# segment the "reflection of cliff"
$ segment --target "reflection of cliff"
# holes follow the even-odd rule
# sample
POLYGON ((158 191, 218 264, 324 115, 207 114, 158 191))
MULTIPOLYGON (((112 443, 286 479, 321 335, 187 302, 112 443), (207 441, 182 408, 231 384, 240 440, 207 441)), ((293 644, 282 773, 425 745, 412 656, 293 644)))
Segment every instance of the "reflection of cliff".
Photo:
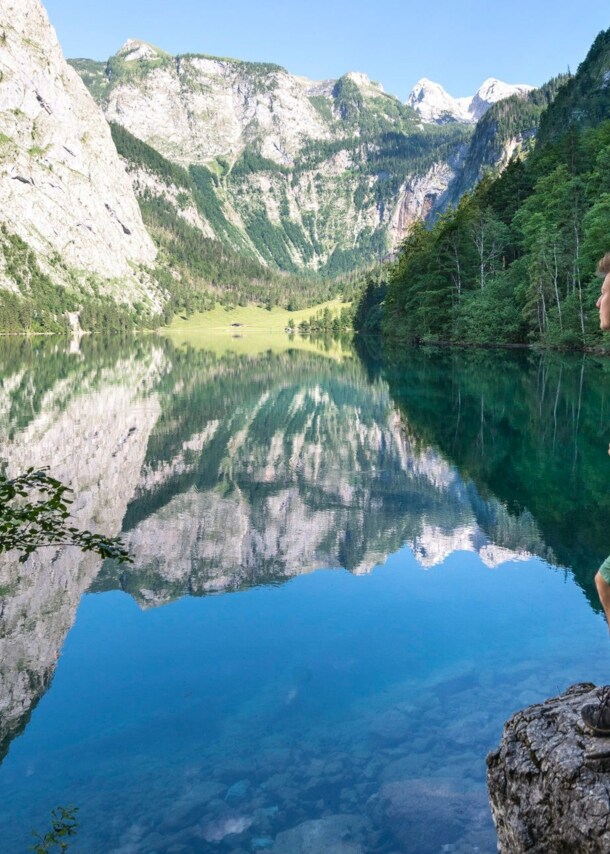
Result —
POLYGON ((106 567, 99 580, 100 587, 120 583, 145 604, 155 604, 185 593, 201 594, 282 580, 324 566, 343 566, 357 573, 368 571, 408 541, 423 566, 439 562, 456 547, 477 551, 490 566, 510 559, 517 553, 545 553, 530 516, 512 518, 501 505, 484 503, 439 454, 418 446, 398 419, 384 382, 369 384, 358 362, 332 366, 319 358, 304 354, 267 355, 254 360, 234 357, 218 361, 199 353, 199 367, 174 361, 173 392, 155 429, 137 490, 126 517, 127 541, 137 558, 136 565, 113 576, 113 567, 106 567), (517 536, 510 543, 494 539, 479 526, 480 502, 497 521, 497 533, 510 522, 517 536))
MULTIPOLYGON (((156 395, 147 393, 161 365, 161 352, 151 351, 147 360, 126 357, 105 368, 74 355, 67 371, 63 371, 65 354, 50 344, 33 363, 22 362, 14 373, 5 359, 0 393, 0 454, 10 476, 31 466, 49 466, 53 475, 70 484, 76 493, 74 516, 81 526, 113 535, 119 532, 126 505, 135 488, 150 432, 160 410, 156 395), (30 402, 40 400, 40 406, 23 406, 28 393, 30 402), (19 386, 24 390, 17 400, 12 394, 19 386)), ((72 549, 45 549, 22 565, 11 554, 1 558, 0 571, 0 760, 12 739, 25 726, 32 709, 49 684, 66 634, 73 622, 79 600, 99 570, 100 560, 72 549)))

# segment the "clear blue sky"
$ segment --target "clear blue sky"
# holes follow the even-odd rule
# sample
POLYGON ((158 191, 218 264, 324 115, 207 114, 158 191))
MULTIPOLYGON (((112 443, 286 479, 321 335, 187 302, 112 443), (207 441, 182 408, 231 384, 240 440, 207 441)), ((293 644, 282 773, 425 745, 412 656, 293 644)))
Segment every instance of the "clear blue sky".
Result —
POLYGON ((192 52, 279 63, 293 73, 317 79, 338 77, 350 70, 362 71, 383 84, 387 91, 404 99, 415 82, 423 75, 442 84, 454 97, 472 94, 486 77, 492 76, 510 82, 538 85, 569 66, 575 71, 598 31, 610 27, 610 5, 607 0, 488 0, 364 0, 213 0, 106 0, 94 3, 82 0, 43 0, 67 57, 108 58, 129 36, 151 42, 173 54, 192 52))

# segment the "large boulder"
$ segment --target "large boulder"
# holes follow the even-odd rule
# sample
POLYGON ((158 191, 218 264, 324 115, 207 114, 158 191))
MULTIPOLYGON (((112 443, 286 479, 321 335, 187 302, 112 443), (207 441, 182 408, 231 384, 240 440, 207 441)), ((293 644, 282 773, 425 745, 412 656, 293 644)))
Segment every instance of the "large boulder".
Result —
POLYGON ((600 738, 589 733, 581 722, 580 709, 586 702, 596 702, 598 691, 591 682, 572 685, 564 694, 518 712, 505 724, 499 748, 487 756, 488 773, 487 780, 492 812, 497 829, 499 849, 502 854, 602 854, 610 851, 610 738, 600 738))

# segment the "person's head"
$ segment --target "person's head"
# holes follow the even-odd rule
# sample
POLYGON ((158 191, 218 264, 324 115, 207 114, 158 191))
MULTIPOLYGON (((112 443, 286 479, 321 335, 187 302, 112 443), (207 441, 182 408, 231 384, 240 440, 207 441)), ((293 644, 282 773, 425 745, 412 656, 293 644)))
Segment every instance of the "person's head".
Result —
POLYGON ((606 252, 598 262, 596 271, 598 276, 604 277, 610 273, 610 252, 606 252))
POLYGON ((596 304, 599 311, 600 324, 600 328, 605 331, 610 331, 610 252, 606 252, 597 264, 597 274, 604 278, 601 288, 601 293, 596 304))

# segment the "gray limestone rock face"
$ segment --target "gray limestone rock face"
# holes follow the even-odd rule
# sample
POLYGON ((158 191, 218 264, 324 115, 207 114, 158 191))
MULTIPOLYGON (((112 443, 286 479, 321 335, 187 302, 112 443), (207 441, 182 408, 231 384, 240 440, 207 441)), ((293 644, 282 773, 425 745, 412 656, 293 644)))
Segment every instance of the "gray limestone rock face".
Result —
MULTIPOLYGON (((201 223, 192 205, 177 204, 174 189, 157 186, 153 176, 131 166, 136 194, 159 197, 195 227, 256 256, 262 264, 275 263, 283 269, 333 270, 339 258, 342 264, 366 263, 395 252, 416 221, 432 219, 454 201, 456 186, 461 193, 475 185, 482 171, 479 150, 465 180, 463 162, 471 154, 466 126, 474 126, 490 106, 516 93, 525 97, 530 86, 512 86, 489 78, 472 98, 453 99, 437 84, 421 80, 406 106, 361 72, 349 72, 338 80, 310 80, 272 64, 192 54, 173 56, 147 43, 131 39, 106 64, 84 59, 71 60, 109 120, 159 151, 165 158, 186 168, 192 165, 209 168, 208 198, 222 215, 201 223), (427 153, 416 160, 407 153, 397 155, 388 137, 406 142, 413 133, 427 153), (283 236, 281 252, 260 238, 261 223, 283 236), (460 133, 427 134, 426 124, 461 124, 460 133), (396 169, 387 162, 397 157, 403 157, 396 169), (445 137, 456 143, 448 150, 445 137)), ((504 168, 518 142, 504 139, 488 148, 485 167, 504 168)), ((496 138, 497 128, 485 135, 496 138)))
POLYGON ((487 780, 492 811, 498 834, 499 851, 503 854, 599 854, 610 851, 610 759, 603 756, 610 753, 610 739, 593 736, 581 722, 580 711, 584 703, 597 701, 598 691, 592 683, 581 683, 572 686, 564 693, 541 704, 531 706, 517 713, 505 724, 499 748, 489 754, 487 780))
MULTIPOLYGON (((130 180, 116 151, 108 125, 76 72, 66 63, 54 31, 39 0, 0 0, 0 221, 33 248, 40 266, 55 280, 68 285, 70 274, 51 259, 58 256, 70 271, 92 275, 108 283, 106 290, 121 301, 134 302, 139 300, 158 308, 162 299, 144 269, 155 261, 156 250, 145 228, 130 180)), ((11 287, 11 282, 0 262, 0 286, 11 287)))

